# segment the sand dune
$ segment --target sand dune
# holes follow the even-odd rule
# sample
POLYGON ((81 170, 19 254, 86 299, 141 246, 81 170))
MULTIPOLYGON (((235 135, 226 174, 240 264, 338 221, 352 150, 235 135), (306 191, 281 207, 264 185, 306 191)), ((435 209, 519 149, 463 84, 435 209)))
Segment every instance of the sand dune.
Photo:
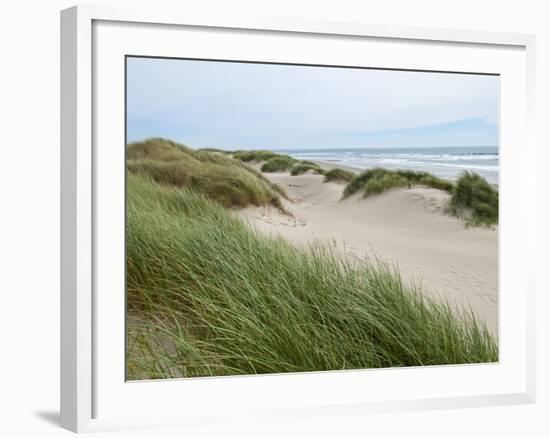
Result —
POLYGON ((442 297, 454 305, 470 307, 497 334, 498 328, 498 231, 481 228, 465 228, 464 223, 444 213, 445 204, 450 196, 445 192, 429 188, 400 189, 365 199, 357 196, 342 200, 343 185, 336 183, 323 183, 323 176, 310 174, 291 176, 287 173, 263 174, 286 189, 291 201, 285 201, 286 207, 294 217, 287 216, 272 208, 257 207, 242 209, 236 213, 264 233, 283 236, 296 244, 303 245, 314 240, 322 241, 357 257, 363 258, 376 257, 396 263, 406 281, 422 285, 424 289, 433 296, 442 297))

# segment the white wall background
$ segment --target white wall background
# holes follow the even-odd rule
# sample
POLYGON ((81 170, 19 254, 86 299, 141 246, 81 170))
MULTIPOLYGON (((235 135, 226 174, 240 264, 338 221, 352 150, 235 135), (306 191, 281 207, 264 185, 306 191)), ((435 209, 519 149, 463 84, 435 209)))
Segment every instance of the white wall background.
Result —
MULTIPOLYGON (((0 8, 0 352, 0 437, 36 437, 69 436, 69 432, 58 429, 59 377, 59 162, 59 10, 74 5, 71 0, 5 1, 0 8)), ((548 272, 550 233, 542 226, 550 224, 548 202, 550 198, 549 147, 550 14, 546 1, 528 0, 509 2, 494 0, 464 0, 451 2, 438 0, 386 0, 382 2, 343 0, 325 2, 320 0, 216 1, 156 0, 154 4, 160 7, 190 7, 205 11, 232 12, 245 11, 250 14, 408 25, 533 33, 537 34, 537 106, 539 202, 538 287, 538 401, 537 405, 357 417, 317 419, 280 424, 236 424, 226 428, 206 427, 193 429, 112 433, 105 436, 201 436, 314 436, 323 437, 372 436, 471 437, 524 436, 535 437, 550 436, 550 342, 549 338, 550 280, 541 276, 548 272)), ((153 3, 141 0, 95 1, 100 4, 150 7, 153 3)))

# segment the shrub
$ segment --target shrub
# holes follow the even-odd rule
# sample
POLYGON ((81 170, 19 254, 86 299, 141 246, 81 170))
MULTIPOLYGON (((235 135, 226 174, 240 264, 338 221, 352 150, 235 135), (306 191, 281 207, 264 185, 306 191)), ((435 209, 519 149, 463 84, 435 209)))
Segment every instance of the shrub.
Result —
POLYGON ((475 225, 485 225, 490 226, 498 223, 499 211, 499 196, 498 191, 493 187, 481 176, 475 173, 467 172, 463 172, 457 182, 449 207, 450 212, 460 217, 465 217, 468 224, 475 225))

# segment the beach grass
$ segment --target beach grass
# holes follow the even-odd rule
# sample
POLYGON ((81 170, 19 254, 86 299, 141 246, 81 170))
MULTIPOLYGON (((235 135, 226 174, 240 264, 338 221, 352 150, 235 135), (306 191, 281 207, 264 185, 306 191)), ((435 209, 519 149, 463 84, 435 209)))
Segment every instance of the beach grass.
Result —
POLYGON ((348 183, 354 179, 356 175, 352 172, 343 169, 337 168, 333 168, 325 173, 325 177, 324 181, 327 182, 335 181, 348 183))
POLYGON ((233 157, 239 160, 246 162, 250 162, 254 161, 261 162, 266 161, 272 158, 280 157, 283 155, 267 150, 249 150, 245 151, 236 151, 233 153, 233 157))
POLYGON ((269 173, 276 172, 284 172, 290 169, 296 162, 296 160, 288 156, 281 155, 281 156, 274 157, 269 159, 262 165, 261 170, 263 172, 269 173))
POLYGON ((450 212, 465 219, 467 224, 472 225, 483 225, 490 226, 498 223, 499 211, 499 200, 498 191, 483 178, 475 173, 467 172, 463 172, 457 181, 449 207, 450 212))
POLYGON ((129 173, 147 176, 161 184, 183 188, 188 188, 202 194, 226 207, 243 207, 249 205, 272 205, 282 210, 281 197, 285 196, 282 189, 269 181, 259 173, 240 162, 225 154, 202 150, 195 150, 180 144, 164 139, 155 138, 131 144, 127 146, 127 168, 129 173))
POLYGON ((325 172, 320 166, 312 162, 306 161, 300 161, 291 168, 290 173, 293 177, 294 176, 300 175, 310 171, 317 174, 324 174, 325 172))
POLYGON ((404 170, 390 170, 382 168, 375 168, 364 171, 350 180, 344 190, 344 198, 359 192, 365 197, 382 193, 397 188, 409 188, 415 186, 425 186, 445 191, 451 194, 447 208, 447 212, 464 220, 467 226, 492 226, 498 224, 498 207, 499 197, 498 190, 489 184, 485 178, 473 172, 463 172, 456 183, 444 180, 426 172, 419 172, 404 170))
POLYGON ((454 187, 452 182, 444 180, 426 172, 418 172, 406 170, 390 170, 383 168, 374 168, 365 171, 356 176, 349 182, 344 191, 344 198, 360 192, 366 197, 372 195, 379 194, 392 189, 405 187, 409 188, 415 186, 425 186, 447 191, 452 194, 454 187))
POLYGON ((282 239, 260 234, 234 215, 215 198, 191 184, 176 185, 156 182, 150 173, 129 171, 127 178, 127 371, 129 380, 144 379, 292 372, 493 362, 498 360, 497 343, 486 327, 469 312, 460 312, 443 303, 430 300, 418 288, 405 286, 395 267, 375 261, 363 261, 345 257, 322 245, 299 248, 282 239))

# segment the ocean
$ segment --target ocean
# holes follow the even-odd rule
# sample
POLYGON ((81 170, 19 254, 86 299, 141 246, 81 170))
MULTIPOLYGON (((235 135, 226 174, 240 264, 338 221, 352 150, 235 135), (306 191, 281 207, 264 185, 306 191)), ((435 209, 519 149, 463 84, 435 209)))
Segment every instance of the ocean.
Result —
POLYGON ((317 160, 362 169, 381 167, 389 169, 403 169, 429 172, 439 177, 449 180, 456 180, 462 171, 475 172, 484 177, 492 184, 498 184, 498 147, 468 147, 392 148, 376 149, 372 148, 326 149, 280 150, 298 159, 313 161, 317 160))

